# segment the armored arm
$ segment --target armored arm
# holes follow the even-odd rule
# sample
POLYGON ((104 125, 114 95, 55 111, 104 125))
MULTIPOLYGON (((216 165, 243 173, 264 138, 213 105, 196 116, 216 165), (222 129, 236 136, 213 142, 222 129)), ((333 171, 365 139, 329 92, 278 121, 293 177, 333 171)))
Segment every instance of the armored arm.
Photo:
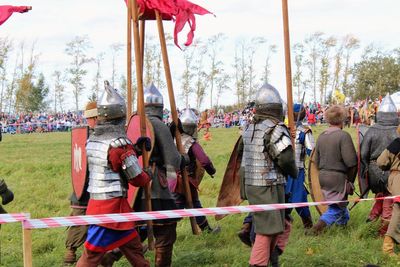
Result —
POLYGON ((295 162, 295 158, 289 132, 286 126, 282 124, 278 124, 271 132, 265 135, 265 139, 267 151, 276 164, 277 164, 285 175, 289 175, 292 177, 297 177, 298 173, 298 170, 295 162))

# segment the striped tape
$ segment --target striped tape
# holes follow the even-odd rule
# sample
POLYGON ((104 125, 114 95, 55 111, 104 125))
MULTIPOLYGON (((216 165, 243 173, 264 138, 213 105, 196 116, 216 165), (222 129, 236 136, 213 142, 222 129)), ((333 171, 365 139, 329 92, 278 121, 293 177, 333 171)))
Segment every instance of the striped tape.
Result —
POLYGON ((0 214, 0 224, 10 223, 19 222, 26 220, 30 218, 30 214, 28 213, 16 213, 14 214, 0 214))
POLYGON ((393 199, 397 196, 390 196, 388 197, 376 198, 358 199, 346 201, 334 201, 312 202, 291 203, 277 204, 252 205, 244 206, 217 207, 213 208, 185 209, 160 211, 142 212, 137 212, 114 214, 91 215, 81 216, 56 217, 37 219, 29 219, 23 220, 23 227, 26 229, 50 228, 96 224, 101 224, 121 222, 153 220, 179 218, 187 217, 206 216, 225 215, 243 213, 266 211, 312 206, 336 204, 350 202, 370 201, 374 200, 393 199))

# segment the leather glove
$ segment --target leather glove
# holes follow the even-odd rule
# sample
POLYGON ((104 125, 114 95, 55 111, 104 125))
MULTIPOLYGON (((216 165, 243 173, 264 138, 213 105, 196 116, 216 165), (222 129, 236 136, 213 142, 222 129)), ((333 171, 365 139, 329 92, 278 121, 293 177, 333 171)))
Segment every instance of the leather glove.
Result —
POLYGON ((9 203, 14 199, 14 195, 12 191, 8 189, 8 188, 3 178, 2 180, 1 178, 0 183, 0 195, 2 198, 2 205, 5 205, 9 203))
POLYGON ((137 140, 135 145, 134 146, 135 150, 138 155, 142 155, 143 151, 142 152, 143 145, 146 151, 150 151, 151 149, 151 142, 150 138, 146 137, 139 137, 137 140))
MULTIPOLYGON (((175 138, 176 126, 175 122, 173 120, 170 125, 170 132, 172 137, 175 138)), ((182 124, 179 118, 178 120, 178 129, 181 134, 183 133, 183 129, 182 124)))

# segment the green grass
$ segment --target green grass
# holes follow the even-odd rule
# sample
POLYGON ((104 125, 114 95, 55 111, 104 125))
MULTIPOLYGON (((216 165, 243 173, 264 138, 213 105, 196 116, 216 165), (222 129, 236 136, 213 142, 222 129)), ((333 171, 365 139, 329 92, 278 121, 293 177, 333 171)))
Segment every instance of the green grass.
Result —
MULTIPOLYGON (((15 192, 15 200, 5 207, 9 212, 30 212, 33 218, 69 215, 70 210, 68 198, 71 192, 70 173, 70 133, 51 133, 49 134, 5 135, 0 145, 0 177, 5 178, 8 185, 15 192)), ((345 229, 333 227, 319 237, 305 237, 300 218, 293 213, 295 219, 289 243, 285 252, 281 257, 281 266, 363 266, 369 262, 381 266, 400 266, 400 260, 391 259, 381 254, 382 239, 376 236, 377 224, 366 224, 365 220, 372 203, 359 203, 351 213, 351 220, 345 229)), ((250 249, 241 243, 236 235, 246 214, 229 216, 218 222, 211 218, 209 220, 212 226, 220 225, 222 229, 219 235, 205 234, 193 236, 187 219, 182 220, 178 226, 178 237, 174 249, 173 266, 247 266, 250 249)), ((214 207, 224 171, 234 144, 239 134, 238 128, 231 129, 212 129, 212 142, 200 142, 213 161, 217 171, 214 179, 208 176, 204 178, 201 186, 200 197, 204 207, 214 207)), ((64 227, 51 229, 33 230, 33 266, 61 266, 66 232, 64 227)), ((16 223, 3 225, 0 231, 1 266, 23 266, 21 225, 16 223)), ((314 134, 318 135, 325 127, 314 127, 314 134)), ((124 259, 114 266, 129 266, 124 259)), ((154 254, 148 251, 146 257, 153 261, 154 254)), ((312 208, 314 222, 318 217, 316 210, 312 208)), ((355 129, 349 129, 350 133, 355 137, 355 129)))

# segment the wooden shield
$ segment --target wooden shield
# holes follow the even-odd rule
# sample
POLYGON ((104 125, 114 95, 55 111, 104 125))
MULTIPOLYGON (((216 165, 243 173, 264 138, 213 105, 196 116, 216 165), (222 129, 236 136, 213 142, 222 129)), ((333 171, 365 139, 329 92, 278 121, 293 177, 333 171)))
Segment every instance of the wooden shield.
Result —
MULTIPOLYGON (((227 166, 225 172, 221 186, 220 191, 218 196, 217 207, 234 206, 239 205, 242 201, 240 194, 240 177, 239 173, 242 159, 242 153, 239 153, 238 148, 239 145, 242 141, 242 137, 239 137, 235 145, 227 166)), ((220 220, 227 215, 215 215, 216 220, 220 220)))
MULTIPOLYGON (((367 190, 368 186, 368 177, 361 177, 361 172, 362 174, 361 167, 362 169, 361 162, 361 146, 364 136, 368 130, 369 128, 368 126, 364 125, 358 125, 356 129, 357 153, 358 163, 357 167, 358 175, 357 174, 359 190, 360 190, 360 195, 361 195, 367 190)), ((365 193, 367 194, 364 194, 363 198, 367 198, 369 193, 365 193)))
MULTIPOLYGON (((315 160, 315 151, 314 149, 309 159, 308 178, 310 188, 310 192, 312 199, 314 202, 325 201, 324 195, 323 195, 319 181, 319 170, 315 160)), ((320 214, 322 214, 326 211, 328 207, 325 205, 318 205, 320 206, 315 206, 317 210, 320 214)))
MULTIPOLYGON (((138 138, 141 137, 140 128, 140 116, 137 114, 133 114, 135 115, 132 115, 129 121, 127 128, 127 135, 130 140, 134 143, 135 143, 138 138)), ((152 125, 146 116, 146 136, 150 138, 151 139, 151 143, 152 149, 154 146, 154 142, 155 140, 154 135, 154 131, 152 125)), ((132 207, 134 203, 138 189, 138 188, 133 186, 129 183, 128 196, 128 201, 132 207)), ((139 163, 142 168, 143 166, 143 157, 139 157, 139 163)), ((151 151, 148 153, 151 154, 151 151)))
POLYGON ((85 127, 77 127, 72 129, 71 136, 71 173, 72 183, 73 189, 78 199, 80 199, 85 189, 85 186, 87 182, 88 176, 87 159, 86 148, 86 144, 88 137, 89 129, 86 125, 85 127))

